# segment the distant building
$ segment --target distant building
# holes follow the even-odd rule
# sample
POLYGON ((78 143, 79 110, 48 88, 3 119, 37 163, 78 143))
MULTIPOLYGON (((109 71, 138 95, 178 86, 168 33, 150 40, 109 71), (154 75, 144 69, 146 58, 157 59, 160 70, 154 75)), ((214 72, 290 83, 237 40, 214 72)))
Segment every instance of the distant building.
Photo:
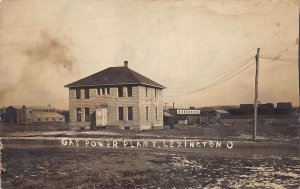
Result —
POLYGON ((177 124, 187 125, 190 124, 200 124, 201 119, 200 118, 200 114, 201 110, 199 109, 192 108, 192 109, 175 108, 173 109, 174 108, 170 109, 169 108, 168 113, 171 114, 174 118, 174 123, 177 124))
POLYGON ((5 109, 5 113, 2 116, 2 122, 24 124, 32 123, 47 122, 65 122, 65 117, 61 115, 56 112, 54 107, 46 106, 27 106, 23 105, 25 106, 10 106, 5 109))
POLYGON ((277 108, 280 109, 288 109, 292 108, 292 103, 290 102, 278 102, 277 104, 277 108))
POLYGON ((258 109, 257 107, 258 113, 259 114, 266 115, 270 115, 275 114, 275 108, 274 103, 260 103, 262 104, 258 104, 258 109))
POLYGON ((214 110, 214 112, 215 118, 220 119, 224 118, 228 118, 229 116, 229 112, 225 110, 214 110))
POLYGON ((254 105, 252 104, 240 104, 240 112, 244 114, 250 114, 254 112, 254 105))
POLYGON ((2 117, 5 111, 5 110, 4 106, 3 108, 0 108, 0 122, 2 122, 2 117))
POLYGON ((65 87, 69 88, 69 103, 70 121, 71 125, 77 127, 92 128, 101 127, 127 129, 148 130, 163 127, 163 90, 165 87, 128 68, 128 63, 126 60, 123 67, 111 67, 67 85, 65 87))

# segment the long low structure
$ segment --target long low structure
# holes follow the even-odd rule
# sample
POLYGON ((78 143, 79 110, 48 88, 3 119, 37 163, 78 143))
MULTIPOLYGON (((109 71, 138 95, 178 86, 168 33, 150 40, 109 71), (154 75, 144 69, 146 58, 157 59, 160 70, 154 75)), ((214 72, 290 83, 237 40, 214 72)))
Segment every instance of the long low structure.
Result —
POLYGON ((11 106, 7 107, 2 115, 2 117, 1 121, 4 122, 10 123, 25 124, 33 123, 50 122, 65 122, 65 118, 64 116, 57 113, 55 108, 54 107, 46 106, 27 106, 23 105, 25 106, 11 106))

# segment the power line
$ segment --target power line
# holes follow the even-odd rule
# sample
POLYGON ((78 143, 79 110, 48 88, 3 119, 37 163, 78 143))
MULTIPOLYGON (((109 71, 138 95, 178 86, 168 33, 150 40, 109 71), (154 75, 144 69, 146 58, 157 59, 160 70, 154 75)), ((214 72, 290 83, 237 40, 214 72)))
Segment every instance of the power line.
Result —
MULTIPOLYGON (((280 33, 286 30, 287 29, 288 29, 296 23, 298 23, 298 21, 294 22, 296 21, 292 22, 279 31, 268 37, 263 40, 257 44, 253 47, 247 50, 248 51, 250 51, 256 49, 257 47, 258 46, 262 44, 276 36, 280 33)), ((171 88, 168 89, 173 89, 188 88, 194 86, 198 84, 200 83, 198 83, 196 84, 195 84, 183 87, 171 88)), ((207 83, 205 82, 207 81, 203 82, 203 83, 207 83)))
POLYGON ((298 62, 299 61, 295 60, 282 59, 275 57, 271 57, 261 56, 261 58, 268 59, 275 61, 287 62, 288 63, 298 64, 298 62))
MULTIPOLYGON (((216 79, 219 78, 218 80, 214 81, 214 79, 211 81, 213 81, 210 85, 214 84, 218 82, 231 75, 232 74, 233 74, 246 65, 255 57, 252 57, 247 60, 242 62, 242 64, 241 64, 237 67, 233 69, 231 69, 230 73, 226 74, 227 75, 220 77, 222 78, 216 77, 216 79)), ((189 93, 187 92, 181 91, 181 92, 179 91, 174 93, 189 93)), ((170 91, 173 93, 175 92, 170 91)))
POLYGON ((211 76, 213 77, 209 77, 209 79, 203 81, 199 83, 199 82, 194 83, 189 85, 184 86, 184 87, 168 88, 169 89, 173 90, 190 88, 200 84, 202 84, 210 82, 212 80, 216 79, 229 72, 231 72, 233 67, 236 66, 242 66, 250 61, 254 58, 254 57, 255 56, 251 57, 245 60, 241 63, 229 66, 230 67, 225 68, 225 71, 215 73, 215 74, 211 76))
POLYGON ((255 63, 252 63, 246 67, 238 72, 226 78, 223 78, 223 79, 213 83, 207 86, 194 91, 189 92, 184 94, 171 96, 165 96, 168 97, 176 97, 188 95, 201 91, 205 90, 220 84, 230 79, 244 71, 252 66, 255 63))

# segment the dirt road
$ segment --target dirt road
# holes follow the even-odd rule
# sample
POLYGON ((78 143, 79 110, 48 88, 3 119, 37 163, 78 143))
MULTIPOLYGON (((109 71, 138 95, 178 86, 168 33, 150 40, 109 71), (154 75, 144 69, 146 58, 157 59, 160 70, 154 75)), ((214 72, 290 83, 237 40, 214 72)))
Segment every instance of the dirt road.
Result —
POLYGON ((300 184, 300 150, 298 145, 293 144, 258 142, 233 142, 233 148, 213 148, 207 147, 193 148, 147 147, 133 148, 129 146, 117 148, 96 147, 81 145, 63 145, 61 140, 67 138, 53 139, 8 139, 3 139, 2 162, 5 170, 2 174, 2 182, 3 188, 160 188, 259 188, 298 188, 300 184))

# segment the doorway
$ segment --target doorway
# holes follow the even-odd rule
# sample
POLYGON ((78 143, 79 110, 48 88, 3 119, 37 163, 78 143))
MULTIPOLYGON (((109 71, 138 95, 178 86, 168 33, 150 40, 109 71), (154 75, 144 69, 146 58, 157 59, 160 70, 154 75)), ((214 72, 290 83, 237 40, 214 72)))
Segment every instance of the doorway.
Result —
POLYGON ((107 108, 98 108, 100 109, 96 109, 95 115, 96 119, 96 127, 105 127, 107 124, 107 108))

